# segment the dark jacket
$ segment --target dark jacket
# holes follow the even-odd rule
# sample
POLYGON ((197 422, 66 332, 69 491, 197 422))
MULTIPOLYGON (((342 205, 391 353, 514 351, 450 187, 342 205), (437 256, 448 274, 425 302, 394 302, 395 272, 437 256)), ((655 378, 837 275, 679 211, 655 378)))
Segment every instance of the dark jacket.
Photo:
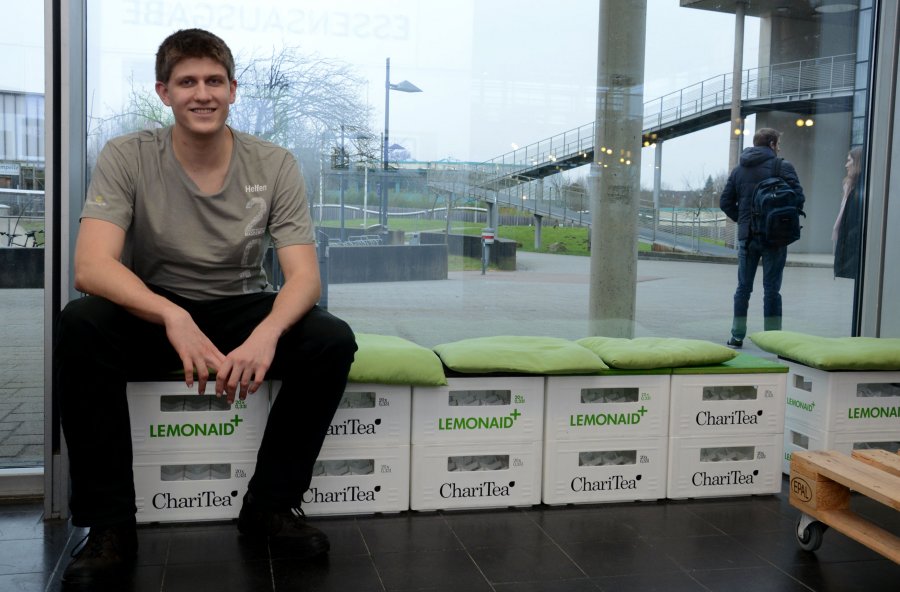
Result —
MULTIPOLYGON (((754 146, 743 150, 740 159, 740 164, 732 170, 720 198, 720 209, 732 220, 738 223, 738 240, 745 240, 751 237, 750 225, 751 221, 751 202, 756 185, 761 181, 774 175, 775 153, 771 148, 754 146)), ((795 169, 788 161, 784 160, 781 165, 781 177, 797 192, 802 204, 805 200, 795 169)))
POLYGON ((834 255, 834 276, 855 279, 858 274, 860 262, 860 250, 861 240, 860 233, 862 221, 862 203, 857 197, 857 192, 854 188, 848 196, 839 226, 834 255))

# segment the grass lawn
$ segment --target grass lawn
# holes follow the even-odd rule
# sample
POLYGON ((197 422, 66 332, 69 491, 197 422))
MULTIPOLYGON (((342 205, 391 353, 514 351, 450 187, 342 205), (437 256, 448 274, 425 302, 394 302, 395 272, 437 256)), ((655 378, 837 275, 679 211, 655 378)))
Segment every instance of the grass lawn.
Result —
MULTIPOLYGON (((589 228, 583 227, 557 227, 543 226, 542 231, 542 244, 540 249, 534 248, 534 226, 500 226, 495 234, 499 238, 514 240, 519 244, 518 250, 529 252, 553 253, 584 256, 589 256, 588 245, 589 228), (557 245, 557 249, 550 251, 550 245, 557 245)), ((445 228, 443 221, 406 219, 399 218, 390 220, 390 228, 410 232, 419 232, 426 231, 443 232, 445 228)), ((451 227, 451 233, 473 235, 480 235, 484 224, 464 223, 454 223, 451 227)), ((650 244, 642 242, 638 242, 638 251, 650 251, 650 244)), ((476 260, 476 268, 480 270, 480 261, 476 260)), ((325 224, 332 227, 336 224, 325 224)))

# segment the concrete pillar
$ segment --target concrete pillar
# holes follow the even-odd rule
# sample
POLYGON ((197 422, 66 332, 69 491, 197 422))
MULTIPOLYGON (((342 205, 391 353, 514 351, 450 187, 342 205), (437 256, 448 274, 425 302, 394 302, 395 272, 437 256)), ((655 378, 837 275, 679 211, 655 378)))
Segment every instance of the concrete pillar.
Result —
POLYGON ((653 204, 654 215, 653 230, 652 238, 655 243, 657 230, 660 204, 661 180, 662 149, 663 141, 658 138, 654 151, 655 160, 654 167, 653 204))
POLYGON ((634 336, 637 265, 637 224, 640 189, 640 163, 643 116, 643 89, 646 22, 646 0, 623 2, 615 0, 600 0, 599 5, 598 54, 594 161, 591 165, 589 178, 592 220, 591 235, 591 271, 589 297, 589 334, 629 338, 634 336))
POLYGON ((541 248, 541 240, 542 220, 543 216, 539 214, 535 213, 534 216, 534 246, 536 252, 541 248))
POLYGON ((730 148, 729 157, 729 171, 737 166, 743 146, 743 131, 744 127, 741 112, 744 30, 744 19, 746 7, 746 0, 736 0, 735 5, 735 18, 734 51, 731 106, 730 148))

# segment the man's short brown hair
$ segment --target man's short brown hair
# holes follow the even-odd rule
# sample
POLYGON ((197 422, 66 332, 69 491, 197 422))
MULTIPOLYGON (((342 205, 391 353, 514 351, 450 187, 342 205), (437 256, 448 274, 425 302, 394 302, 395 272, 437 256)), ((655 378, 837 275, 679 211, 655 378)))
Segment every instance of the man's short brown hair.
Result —
POLYGON ((235 66, 233 56, 227 44, 219 37, 205 30, 195 28, 180 30, 172 34, 163 41, 157 52, 155 71, 157 81, 167 83, 175 66, 181 61, 187 58, 210 58, 221 64, 226 70, 229 81, 234 79, 235 66))
POLYGON ((772 128, 760 128, 755 133, 753 139, 753 145, 758 147, 761 146, 769 147, 773 143, 777 144, 782 133, 772 128))

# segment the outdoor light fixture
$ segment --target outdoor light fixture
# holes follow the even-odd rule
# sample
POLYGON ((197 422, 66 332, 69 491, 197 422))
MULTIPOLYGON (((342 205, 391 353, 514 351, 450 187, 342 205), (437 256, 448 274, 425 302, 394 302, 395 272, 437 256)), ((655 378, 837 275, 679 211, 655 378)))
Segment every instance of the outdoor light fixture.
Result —
MULTIPOLYGON (((389 169, 389 107, 390 91, 394 90, 407 93, 424 92, 419 88, 406 80, 396 84, 390 83, 390 58, 388 57, 386 61, 385 96, 385 115, 384 134, 382 146, 382 154, 383 170, 385 174, 389 169)), ((383 229, 387 228, 388 209, 387 202, 387 177, 383 176, 381 187, 381 192, 380 223, 383 229)))
POLYGON ((858 3, 844 0, 811 0, 810 4, 816 12, 824 14, 850 12, 858 9, 858 3))

